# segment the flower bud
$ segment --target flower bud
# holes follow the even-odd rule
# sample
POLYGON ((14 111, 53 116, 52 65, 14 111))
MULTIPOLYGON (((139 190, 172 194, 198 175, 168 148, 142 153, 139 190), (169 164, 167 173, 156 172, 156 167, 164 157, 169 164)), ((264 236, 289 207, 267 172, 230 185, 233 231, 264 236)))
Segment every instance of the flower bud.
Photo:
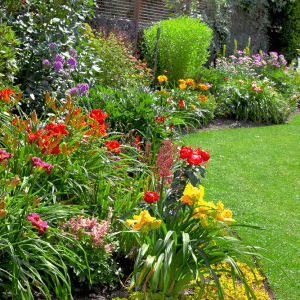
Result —
POLYGON ((0 218, 3 218, 7 215, 8 211, 6 210, 1 210, 0 213, 0 218))

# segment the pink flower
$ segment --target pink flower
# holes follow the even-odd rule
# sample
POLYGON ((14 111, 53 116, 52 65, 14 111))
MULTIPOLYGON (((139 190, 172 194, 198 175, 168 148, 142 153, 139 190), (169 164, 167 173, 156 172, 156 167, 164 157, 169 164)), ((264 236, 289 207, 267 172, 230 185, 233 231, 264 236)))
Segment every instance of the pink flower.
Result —
POLYGON ((6 159, 11 157, 11 154, 4 151, 0 149, 0 162, 1 162, 6 159))
POLYGON ((54 166, 48 163, 43 162, 40 158, 36 157, 32 157, 33 166, 39 166, 45 170, 46 170, 49 175, 51 170, 54 166))
POLYGON ((165 73, 167 73, 167 70, 162 71, 165 73))
POLYGON ((31 221, 32 227, 33 227, 39 230, 39 233, 43 234, 48 228, 47 227, 47 222, 41 220, 38 214, 37 213, 33 213, 33 214, 28 215, 27 219, 31 221))

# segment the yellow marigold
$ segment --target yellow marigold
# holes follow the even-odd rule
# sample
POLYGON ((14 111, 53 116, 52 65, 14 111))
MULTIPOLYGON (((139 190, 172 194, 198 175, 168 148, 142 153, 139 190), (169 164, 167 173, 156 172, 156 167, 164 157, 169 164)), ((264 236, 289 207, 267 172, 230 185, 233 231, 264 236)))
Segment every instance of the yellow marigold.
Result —
POLYGON ((186 83, 185 80, 181 79, 179 80, 178 80, 181 84, 185 84, 186 83))
POLYGON ((187 88, 187 85, 184 83, 183 83, 179 85, 179 87, 182 91, 187 88))
POLYGON ((189 79, 186 80, 186 84, 193 85, 195 84, 195 81, 194 80, 189 78, 189 79))
POLYGON ((192 104, 191 107, 192 110, 196 111, 197 110, 195 105, 192 104))
POLYGON ((161 75, 157 77, 158 81, 160 82, 167 81, 168 80, 166 76, 165 75, 161 75))
POLYGON ((206 84, 200 84, 198 85, 200 89, 202 89, 206 91, 208 90, 208 86, 207 88, 206 84))
POLYGON ((198 97, 198 100, 203 102, 207 101, 207 97, 204 95, 200 94, 198 97))

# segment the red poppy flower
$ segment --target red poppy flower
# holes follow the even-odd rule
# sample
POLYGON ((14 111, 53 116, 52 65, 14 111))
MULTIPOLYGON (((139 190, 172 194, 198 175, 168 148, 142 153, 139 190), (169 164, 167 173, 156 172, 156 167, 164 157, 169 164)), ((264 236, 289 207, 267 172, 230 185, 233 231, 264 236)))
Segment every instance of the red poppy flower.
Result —
POLYGON ((145 193, 143 197, 144 201, 148 203, 149 204, 155 203, 155 202, 159 200, 159 196, 158 193, 151 191, 149 191, 145 193))

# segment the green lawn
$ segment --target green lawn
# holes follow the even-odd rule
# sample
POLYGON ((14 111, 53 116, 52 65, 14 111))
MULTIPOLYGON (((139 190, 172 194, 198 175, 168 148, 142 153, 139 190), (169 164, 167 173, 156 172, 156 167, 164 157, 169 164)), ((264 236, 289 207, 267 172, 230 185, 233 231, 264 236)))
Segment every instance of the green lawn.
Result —
POLYGON ((226 207, 232 208, 233 216, 239 223, 262 226, 266 230, 246 229, 238 229, 239 235, 249 244, 259 246, 266 250, 260 252, 266 257, 261 262, 263 270, 269 279, 270 284, 275 292, 276 300, 295 300, 300 299, 300 113, 291 120, 289 124, 240 129, 228 129, 213 131, 208 131, 189 135, 184 137, 184 144, 195 147, 200 144, 203 149, 210 149, 211 155, 205 179, 201 182, 205 187, 205 200, 215 202, 222 201, 226 207))

